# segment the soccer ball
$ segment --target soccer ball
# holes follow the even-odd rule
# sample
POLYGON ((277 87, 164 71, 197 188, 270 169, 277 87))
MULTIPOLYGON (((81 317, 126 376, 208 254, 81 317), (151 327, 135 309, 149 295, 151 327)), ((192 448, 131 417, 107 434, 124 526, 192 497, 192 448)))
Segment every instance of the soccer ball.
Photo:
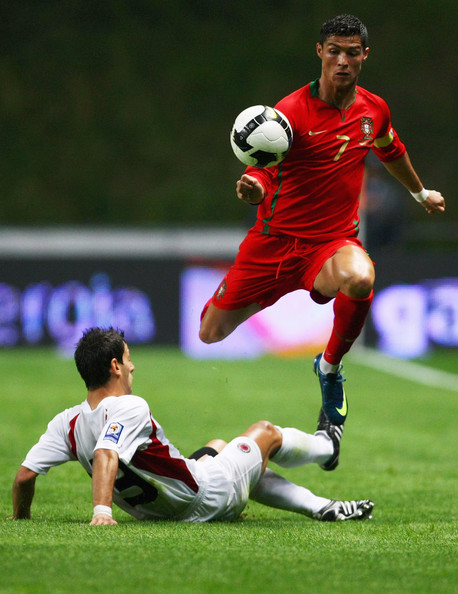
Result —
POLYGON ((257 105, 248 108, 241 112, 235 120, 230 137, 231 146, 236 156, 243 164, 261 168, 274 166, 281 162, 286 156, 292 144, 293 134, 290 124, 286 116, 276 109, 263 105, 257 105))

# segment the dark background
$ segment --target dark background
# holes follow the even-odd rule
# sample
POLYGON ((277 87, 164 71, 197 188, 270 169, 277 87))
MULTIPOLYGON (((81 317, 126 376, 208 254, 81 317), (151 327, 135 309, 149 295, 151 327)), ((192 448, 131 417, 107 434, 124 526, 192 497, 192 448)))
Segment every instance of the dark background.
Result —
MULTIPOLYGON (((385 98, 391 107, 393 124, 405 143, 426 188, 438 188, 448 199, 447 217, 435 217, 434 225, 449 225, 458 218, 458 210, 454 196, 458 183, 456 170, 457 0, 364 2, 360 1, 236 0, 225 2, 190 0, 101 0, 23 0, 0 2, 0 95, 1 177, 0 225, 82 224, 165 225, 205 224, 230 225, 247 219, 247 208, 234 197, 235 181, 243 169, 231 152, 228 135, 234 118, 245 107, 258 103, 273 104, 280 98, 318 76, 321 68, 314 49, 323 20, 346 11, 359 16, 368 26, 371 52, 360 79, 360 84, 385 98)), ((404 190, 406 220, 423 221, 428 217, 404 190)))
MULTIPOLYGON (((187 308, 197 320, 200 312, 208 296, 203 291, 201 304, 183 302, 182 281, 181 276, 188 267, 196 264, 195 260, 186 257, 168 258, 143 258, 129 257, 125 254, 114 253, 106 257, 77 257, 69 259, 58 257, 16 258, 0 258, 0 347, 31 346, 54 344, 67 355, 72 355, 74 347, 84 329, 95 325, 120 327, 125 331, 128 342, 132 344, 153 344, 157 346, 177 346, 189 343, 180 332, 185 330, 180 312, 187 308), (136 301, 129 303, 126 292, 140 292, 148 302, 154 328, 150 334, 150 319, 136 301), (36 288, 43 289, 37 294, 36 288)), ((403 320, 406 302, 398 299, 391 309, 385 311, 380 328, 376 328, 372 309, 365 326, 364 345, 377 346, 383 335, 390 335, 393 344, 405 343, 405 337, 420 335, 431 350, 438 345, 457 348, 458 342, 457 298, 458 279, 448 278, 457 261, 451 253, 438 259, 435 253, 418 252, 407 256, 403 250, 387 249, 377 257, 376 301, 386 287, 425 288, 448 284, 448 295, 425 296, 424 310, 403 320), (403 327, 394 328, 394 320, 403 327), (402 331, 406 336, 396 339, 402 331)), ((198 265, 212 267, 217 262, 202 259, 198 265)), ((309 298, 304 290, 304 301, 309 298)))
POLYGON ((94 325, 121 327, 126 333, 126 339, 133 344, 144 342, 165 345, 179 345, 180 275, 185 265, 184 261, 165 259, 141 259, 121 257, 117 254, 114 258, 74 258, 67 260, 58 257, 30 259, 26 258, 0 259, 1 280, 0 285, 0 346, 35 345, 53 343, 68 346, 71 353, 83 330, 94 325), (115 294, 122 290, 141 291, 150 303, 154 327, 153 335, 147 340, 139 340, 132 327, 141 323, 141 316, 133 304, 129 307, 127 297, 123 298, 115 294), (94 279, 102 274, 108 282, 105 295, 99 296, 99 314, 95 313, 95 294, 94 279), (26 290, 39 285, 45 288, 43 298, 32 302, 25 298, 26 290), (59 323, 51 320, 50 304, 59 291, 60 295, 59 323), (78 286, 86 292, 83 307, 76 305, 82 302, 74 297, 78 286), (26 328, 34 330, 34 339, 27 335, 26 328), (51 324, 55 330, 55 336, 50 330, 51 324), (104 305, 100 299, 109 300, 104 305))

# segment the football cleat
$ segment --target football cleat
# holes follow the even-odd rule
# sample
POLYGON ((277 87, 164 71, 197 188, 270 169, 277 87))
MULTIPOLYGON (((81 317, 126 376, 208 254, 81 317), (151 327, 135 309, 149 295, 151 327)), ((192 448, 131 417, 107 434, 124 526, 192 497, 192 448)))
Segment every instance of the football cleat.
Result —
POLYGON ((334 451, 330 458, 324 463, 319 465, 323 470, 330 471, 334 470, 339 465, 340 442, 342 437, 344 426, 342 425, 335 425, 331 423, 323 409, 321 409, 318 421, 317 432, 324 432, 331 438, 334 447, 334 451))
POLYGON ((314 518, 320 521, 325 521, 332 522, 350 520, 359 520, 372 519, 372 511, 374 504, 370 499, 364 499, 366 500, 348 501, 340 501, 332 500, 318 512, 313 515, 314 518))
POLYGON ((320 363, 323 354, 318 354, 314 361, 314 371, 319 379, 322 395, 322 407, 326 414, 330 422, 334 425, 342 425, 345 421, 347 415, 348 409, 346 396, 343 387, 343 383, 345 380, 340 373, 342 366, 340 365, 337 373, 331 373, 325 374, 320 371, 320 363))

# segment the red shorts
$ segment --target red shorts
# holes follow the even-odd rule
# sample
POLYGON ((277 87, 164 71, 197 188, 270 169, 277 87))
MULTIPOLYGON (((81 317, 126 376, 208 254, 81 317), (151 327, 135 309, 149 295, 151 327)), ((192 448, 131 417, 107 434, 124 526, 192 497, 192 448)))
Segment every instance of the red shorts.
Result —
POLYGON ((235 261, 210 301, 219 309, 232 310, 246 307, 256 302, 263 308, 270 306, 286 294, 299 289, 304 289, 312 293, 312 298, 320 304, 331 300, 313 290, 314 280, 324 264, 342 246, 351 244, 364 249, 359 239, 355 238, 334 240, 323 243, 311 243, 306 240, 289 236, 267 235, 251 228, 241 244, 235 261))

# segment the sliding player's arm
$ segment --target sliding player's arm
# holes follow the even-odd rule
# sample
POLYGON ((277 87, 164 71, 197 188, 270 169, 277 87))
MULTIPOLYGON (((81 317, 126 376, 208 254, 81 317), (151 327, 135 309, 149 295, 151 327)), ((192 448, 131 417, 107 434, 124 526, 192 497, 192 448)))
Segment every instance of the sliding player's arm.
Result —
POLYGON ((18 471, 13 484, 13 515, 7 519, 31 519, 31 507, 35 491, 35 482, 38 475, 37 473, 23 466, 21 466, 18 471))
POLYGON ((118 453, 111 449, 97 449, 94 453, 94 458, 92 468, 92 486, 94 513, 90 525, 117 525, 117 523, 112 517, 112 511, 113 491, 119 464, 118 453))

